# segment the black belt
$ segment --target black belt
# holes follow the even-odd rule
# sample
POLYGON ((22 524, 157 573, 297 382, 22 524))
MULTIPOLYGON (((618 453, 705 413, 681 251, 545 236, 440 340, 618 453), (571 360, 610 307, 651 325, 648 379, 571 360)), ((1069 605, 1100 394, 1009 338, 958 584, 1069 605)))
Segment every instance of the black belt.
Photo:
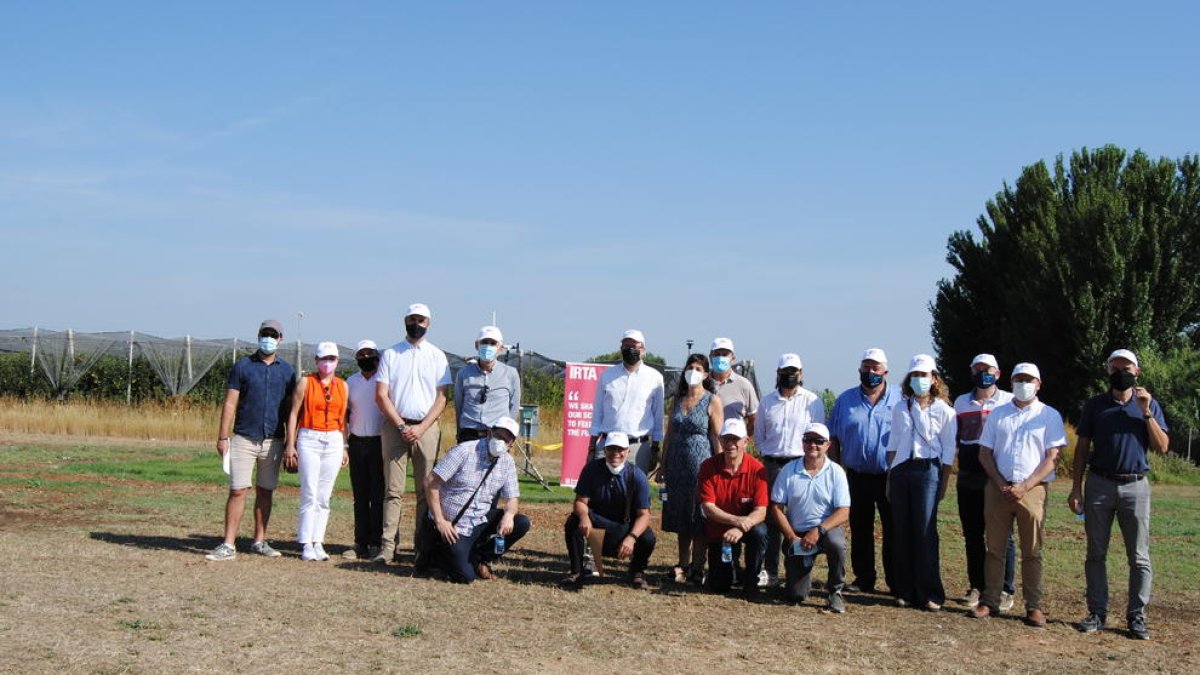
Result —
POLYGON ((628 436, 628 441, 630 445, 642 443, 651 439, 650 434, 646 434, 641 436, 628 436))
POLYGON ((421 419, 414 419, 402 418, 403 422, 407 425, 419 425, 424 421, 421 419))
POLYGON ((488 434, 488 430, 484 429, 464 428, 458 430, 456 438, 459 443, 472 440, 476 440, 485 436, 488 434))
POLYGON ((936 458, 911 458, 901 464, 929 465, 934 464, 940 464, 940 459, 936 458))
POLYGON ((1146 477, 1144 473, 1114 473, 1095 471, 1091 473, 1101 476, 1119 484, 1126 484, 1136 482, 1141 480, 1146 477))
POLYGON ((765 463, 770 463, 782 466, 803 456, 789 457, 765 456, 765 455, 760 458, 765 463))

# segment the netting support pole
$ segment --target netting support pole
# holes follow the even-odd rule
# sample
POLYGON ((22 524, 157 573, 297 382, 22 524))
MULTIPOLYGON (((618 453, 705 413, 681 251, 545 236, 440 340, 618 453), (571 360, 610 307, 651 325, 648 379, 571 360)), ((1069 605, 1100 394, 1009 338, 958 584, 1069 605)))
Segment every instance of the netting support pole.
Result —
POLYGON ((237 357, 238 339, 233 337, 233 342, 231 360, 231 365, 236 365, 237 357))
POLYGON ((133 365, 134 331, 132 329, 129 334, 127 368, 127 385, 126 398, 127 406, 131 404, 132 389, 133 365))
POLYGON ((33 338, 31 351, 30 370, 30 376, 34 376, 36 362, 38 338, 38 327, 35 325, 33 332, 33 338))
POLYGON ((191 341, 190 334, 185 337, 185 349, 186 365, 187 381, 189 385, 193 382, 193 367, 191 341))

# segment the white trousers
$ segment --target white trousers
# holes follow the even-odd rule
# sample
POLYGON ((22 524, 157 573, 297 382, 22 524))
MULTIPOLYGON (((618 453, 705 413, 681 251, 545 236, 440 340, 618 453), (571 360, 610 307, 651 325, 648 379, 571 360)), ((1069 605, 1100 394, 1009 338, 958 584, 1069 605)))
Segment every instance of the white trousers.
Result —
POLYGON ((297 439, 298 471, 300 483, 300 492, 297 534, 297 541, 302 544, 309 543, 323 543, 330 512, 330 499, 334 483, 341 466, 344 442, 342 431, 319 431, 303 428, 298 431, 297 439))

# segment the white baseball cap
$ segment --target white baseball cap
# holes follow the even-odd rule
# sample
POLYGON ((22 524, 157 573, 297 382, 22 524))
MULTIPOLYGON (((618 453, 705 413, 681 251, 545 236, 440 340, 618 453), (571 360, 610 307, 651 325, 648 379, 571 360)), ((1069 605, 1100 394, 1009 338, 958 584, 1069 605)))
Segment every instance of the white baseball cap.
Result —
POLYGON ((605 435, 605 447, 613 447, 628 448, 630 444, 627 434, 620 432, 611 432, 605 435))
POLYGON ((322 342, 317 345, 315 352, 315 357, 320 358, 330 356, 339 356, 338 345, 334 342, 322 342))
POLYGON ((982 353, 975 356, 971 362, 970 367, 973 367, 978 364, 983 363, 995 368, 999 369, 998 363, 994 355, 986 353, 982 353))
POLYGON ((431 314, 429 309, 425 304, 419 303, 415 303, 410 305, 404 317, 415 315, 427 318, 431 318, 431 314))
POLYGON ((823 423, 815 422, 811 422, 805 427, 804 434, 817 434, 826 440, 830 440, 830 433, 827 427, 823 423))
POLYGON ((1020 375, 1030 375, 1040 380, 1041 379, 1039 367, 1032 363, 1019 363, 1014 368, 1010 377, 1014 377, 1020 375))
POLYGON ((883 349, 877 348, 869 348, 863 352, 860 362, 870 360, 886 365, 887 363, 887 356, 883 349))
POLYGON ((927 354, 919 354, 912 357, 910 361, 909 367, 907 372, 933 372, 937 371, 936 363, 933 357, 927 354))
POLYGON ((748 434, 743 420, 738 418, 731 418, 724 421, 721 431, 720 436, 735 436, 738 438, 746 438, 748 434))
POLYGON ((491 429, 503 429, 508 431, 515 437, 519 436, 519 425, 513 418, 505 416, 499 419, 491 425, 491 429))
POLYGON ((498 343, 503 343, 503 337, 501 331, 497 326, 481 326, 477 337, 477 341, 485 339, 490 339, 494 340, 498 343))
POLYGON ((731 339, 723 337, 719 337, 714 339, 710 348, 710 352, 720 349, 726 349, 734 352, 734 345, 731 339))
POLYGON ((799 369, 802 369, 802 363, 800 358, 797 354, 791 353, 786 353, 781 355, 777 364, 777 370, 792 367, 799 369))
POLYGON ((377 350, 377 346, 375 342, 371 340, 367 339, 359 342, 356 347, 355 351, 356 353, 364 349, 368 349, 377 350))
POLYGON ((1118 358, 1123 358, 1132 362, 1135 367, 1140 367, 1137 357, 1131 350, 1125 349, 1119 349, 1112 352, 1106 360, 1106 364, 1118 358))
POLYGON ((636 329, 627 329, 622 335, 622 340, 631 339, 644 345, 645 345, 645 340, 641 331, 636 329))

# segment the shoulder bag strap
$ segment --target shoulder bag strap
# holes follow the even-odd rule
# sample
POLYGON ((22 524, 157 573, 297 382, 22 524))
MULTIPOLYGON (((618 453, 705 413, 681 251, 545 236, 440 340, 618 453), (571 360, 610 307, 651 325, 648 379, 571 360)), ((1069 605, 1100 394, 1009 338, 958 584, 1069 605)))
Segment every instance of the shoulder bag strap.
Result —
POLYGON ((499 458, 495 458, 487 470, 471 495, 461 508, 452 521, 452 526, 456 526, 459 521, 473 502, 479 491, 490 475, 492 471, 498 463, 499 458))

